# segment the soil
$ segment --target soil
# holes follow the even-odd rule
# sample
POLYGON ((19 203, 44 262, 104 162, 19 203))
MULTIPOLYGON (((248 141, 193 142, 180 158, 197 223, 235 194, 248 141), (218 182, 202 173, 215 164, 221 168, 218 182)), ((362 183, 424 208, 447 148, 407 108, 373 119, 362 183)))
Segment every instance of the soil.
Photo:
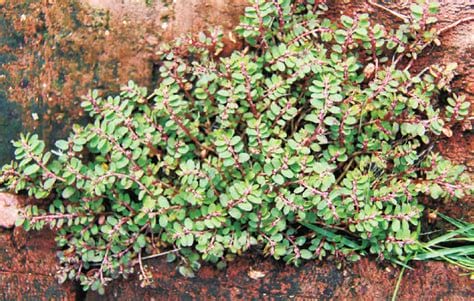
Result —
MULTIPOLYGON (((156 78, 157 57, 155 53, 159 44, 182 33, 204 29, 210 25, 222 25, 226 33, 236 24, 245 5, 245 0, 199 0, 151 1, 150 6, 139 0, 83 0, 79 1, 55 0, 0 0, 0 165, 10 160, 13 152, 8 142, 24 131, 34 131, 49 142, 65 136, 73 123, 84 122, 85 118, 79 107, 80 97, 92 88, 107 91, 116 91, 130 79, 152 89, 156 78)), ((351 299, 372 300, 389 299, 393 292, 400 269, 371 258, 338 269, 333 262, 311 262, 297 268, 263 258, 257 254, 250 254, 232 261, 225 271, 218 271, 210 266, 203 267, 192 280, 178 276, 175 265, 157 259, 147 263, 154 276, 154 282, 151 287, 141 288, 137 277, 115 281, 109 286, 105 297, 83 293, 75 283, 58 284, 54 278, 56 267, 54 234, 49 231, 24 233, 20 230, 0 230, 0 300, 50 300, 184 300, 193 299, 266 300, 351 299), (265 275, 257 280, 249 277, 255 275, 265 275)), ((433 299, 468 300, 474 298, 473 282, 458 269, 440 262, 414 263, 414 270, 405 271, 399 294, 400 300, 429 300, 433 299)), ((454 61, 458 63, 458 75, 454 78, 453 92, 465 94, 474 105, 474 22, 459 25, 443 34, 441 47, 430 47, 413 68, 418 71, 428 64, 454 61)), ((457 163, 465 164, 469 172, 474 173, 474 131, 455 131, 451 138, 446 138, 436 147, 441 153, 457 163)), ((329 16, 333 18, 362 11, 370 11, 376 19, 390 25, 396 22, 393 17, 359 0, 339 1, 327 1, 330 8, 329 16)), ((464 17, 474 15, 474 8, 470 0, 442 0, 439 28, 464 17)), ((427 203, 429 210, 437 210, 453 217, 474 222, 474 206, 471 197, 456 203, 427 203)), ((400 12, 405 12, 411 1, 378 1, 400 12)), ((439 219, 429 226, 440 229, 445 226, 439 219)), ((227 43, 226 54, 239 45, 227 43)))

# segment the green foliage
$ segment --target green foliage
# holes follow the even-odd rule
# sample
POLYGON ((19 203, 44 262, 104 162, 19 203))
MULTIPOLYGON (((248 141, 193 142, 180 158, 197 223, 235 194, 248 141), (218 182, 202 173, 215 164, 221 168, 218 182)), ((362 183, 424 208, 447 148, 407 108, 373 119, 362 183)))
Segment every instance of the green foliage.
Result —
POLYGON ((330 256, 355 260, 361 255, 371 254, 402 261, 419 250, 419 233, 422 210, 419 200, 423 198, 453 200, 473 192, 462 166, 454 165, 433 150, 434 141, 449 133, 454 125, 467 124, 469 105, 463 97, 452 94, 445 101, 441 96, 448 88, 456 65, 430 66, 414 76, 410 71, 411 62, 425 44, 437 39, 435 31, 428 28, 436 8, 431 4, 413 5, 410 23, 391 30, 372 21, 368 14, 344 16, 336 23, 324 18, 327 8, 323 5, 311 5, 315 1, 256 0, 246 10, 237 32, 248 47, 227 57, 217 58, 223 47, 220 31, 182 39, 163 47, 160 82, 151 94, 131 82, 115 97, 102 98, 92 91, 81 105, 94 121, 84 127, 75 126, 68 139, 57 141, 55 151, 45 151, 45 144, 35 135, 26 135, 16 142, 16 162, 3 168, 2 182, 12 190, 51 201, 49 208, 30 206, 26 220, 18 221, 28 229, 41 229, 45 224, 57 229, 61 265, 60 280, 79 279, 85 288, 102 291, 109 280, 130 273, 138 264, 143 282, 148 284, 150 276, 142 261, 170 249, 168 260, 179 260, 181 274, 192 276, 201 259, 225 266, 225 261, 254 247, 270 256, 294 264, 330 256))
POLYGON ((417 260, 423 260, 432 259, 443 260, 456 265, 470 272, 471 278, 474 276, 474 246, 472 243, 474 240, 474 224, 451 218, 440 213, 437 214, 450 225, 455 227, 455 230, 451 230, 444 234, 421 244, 421 249, 410 259, 417 260))

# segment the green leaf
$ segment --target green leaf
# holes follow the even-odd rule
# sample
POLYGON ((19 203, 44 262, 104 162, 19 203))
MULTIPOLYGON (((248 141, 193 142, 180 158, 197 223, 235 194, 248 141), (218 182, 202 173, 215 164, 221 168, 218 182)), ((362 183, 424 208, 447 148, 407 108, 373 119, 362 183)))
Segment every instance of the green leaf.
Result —
POLYGON ((170 205, 168 201, 165 197, 161 196, 159 197, 158 198, 158 206, 162 208, 169 208, 170 206, 170 205))
POLYGON ((185 247, 189 247, 193 245, 194 241, 194 238, 192 234, 188 234, 181 238, 181 245, 185 247))
POLYGON ((438 199, 444 192, 442 188, 437 184, 434 184, 430 186, 430 196, 434 199, 438 199))
POLYGON ((178 269, 179 273, 183 276, 189 278, 194 278, 195 276, 195 275, 191 268, 186 266, 180 266, 178 269))
POLYGON ((18 227, 22 226, 24 224, 25 220, 25 218, 18 218, 15 222, 15 226, 18 227))
POLYGON ((419 16, 423 15, 423 7, 419 5, 415 4, 412 4, 410 7, 412 13, 416 15, 421 15, 419 16))
POLYGON ((159 225, 163 228, 167 226, 168 222, 168 217, 165 215, 163 214, 159 216, 159 225))
POLYGON ((79 137, 74 140, 74 144, 79 145, 83 145, 87 143, 87 140, 85 138, 79 137))
POLYGON ((294 177, 294 173, 289 169, 283 169, 281 172, 283 175, 284 176, 287 178, 292 178, 294 177))
POLYGON ((145 247, 147 243, 146 244, 146 239, 145 235, 141 234, 137 237, 137 242, 140 247, 140 248, 144 248, 145 247))
POLYGON ((241 141, 241 138, 237 136, 233 136, 235 137, 232 137, 230 141, 230 145, 234 146, 241 141))
POLYGON ((239 219, 240 219, 242 215, 241 216, 241 211, 238 209, 234 207, 229 210, 229 215, 233 217, 233 218, 238 220, 239 219))
POLYGON ((308 114, 305 118, 305 120, 318 124, 320 120, 319 119, 317 115, 313 114, 308 114))
POLYGON ((43 188, 46 190, 50 190, 53 186, 55 184, 56 180, 55 178, 51 178, 47 179, 44 183, 43 188))
POLYGON ((108 216, 107 219, 107 223, 113 226, 117 225, 118 223, 118 222, 117 218, 116 218, 112 216, 108 216))
MULTIPOLYGON (((315 225, 306 223, 300 223, 304 226, 309 229, 314 231, 319 234, 330 239, 335 239, 337 235, 329 230, 327 230, 315 225)), ((364 246, 358 244, 350 239, 350 238, 345 237, 341 237, 341 242, 346 246, 355 250, 362 249, 363 247, 364 246)))
POLYGON ((343 25, 348 28, 352 27, 353 23, 353 19, 347 16, 343 15, 342 17, 341 15, 341 20, 343 25))
POLYGON ((65 199, 67 199, 71 197, 76 191, 77 190, 73 187, 69 186, 65 188, 62 193, 62 197, 65 199))
POLYGON ((327 125, 331 126, 338 125, 339 123, 339 122, 336 118, 332 117, 327 117, 324 119, 324 123, 327 125))
POLYGON ((241 163, 248 162, 246 161, 250 160, 250 156, 246 153, 240 153, 239 156, 239 162, 241 163))
POLYGON ((392 225, 391 227, 394 232, 398 232, 399 231, 401 226, 400 221, 401 220, 395 219, 392 221, 392 225))
POLYGON ((143 208, 146 209, 152 210, 155 209, 156 204, 156 200, 155 199, 150 197, 151 196, 145 196, 143 202, 143 208))
POLYGON ((116 162, 116 165, 118 169, 121 169, 128 165, 129 161, 126 157, 122 157, 119 161, 116 162))
POLYGON ((67 141, 63 140, 58 140, 55 144, 59 149, 64 150, 68 150, 69 146, 67 141))
POLYGON ((413 260, 427 260, 435 258, 444 258, 447 256, 457 255, 460 256, 473 256, 474 254, 474 246, 468 246, 470 245, 466 246, 462 246, 436 250, 429 250, 428 252, 424 253, 416 254, 413 258, 413 260))
POLYGON ((281 174, 277 174, 273 176, 273 179, 275 183, 279 185, 283 185, 285 181, 283 177, 284 176, 279 175, 281 174))
POLYGON ((32 164, 25 168, 23 172, 24 172, 24 174, 28 176, 33 174, 37 172, 40 168, 40 166, 36 164, 32 164))
POLYGON ((235 164, 235 162, 233 158, 226 158, 228 159, 223 160, 223 165, 227 167, 232 166, 236 165, 235 164))
POLYGON ((300 249, 300 254, 302 258, 308 260, 312 258, 313 256, 312 252, 306 249, 302 249, 301 251, 300 249))
POLYGON ((286 247, 282 244, 277 244, 275 248, 274 255, 278 257, 286 255, 286 247))
POLYGON ((276 64, 277 71, 278 69, 281 72, 285 71, 285 64, 280 61, 279 60, 276 64))

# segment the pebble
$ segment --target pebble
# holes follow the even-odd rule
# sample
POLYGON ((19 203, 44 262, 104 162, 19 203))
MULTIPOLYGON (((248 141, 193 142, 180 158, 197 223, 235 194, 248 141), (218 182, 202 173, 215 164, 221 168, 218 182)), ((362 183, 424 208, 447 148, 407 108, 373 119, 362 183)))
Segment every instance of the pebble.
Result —
POLYGON ((21 217, 21 211, 20 197, 14 194, 8 193, 0 193, 0 227, 6 228, 10 228, 14 227, 16 220, 21 217))

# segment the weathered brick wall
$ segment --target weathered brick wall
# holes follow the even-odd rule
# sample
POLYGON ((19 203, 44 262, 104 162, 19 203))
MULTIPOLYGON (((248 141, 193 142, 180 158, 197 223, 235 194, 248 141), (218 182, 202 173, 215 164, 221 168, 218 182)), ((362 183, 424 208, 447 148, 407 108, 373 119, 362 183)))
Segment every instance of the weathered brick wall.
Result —
MULTIPOLYGON (((228 30, 236 24, 245 4, 245 0, 186 0, 166 1, 137 9, 129 5, 137 0, 81 0, 90 4, 114 8, 110 14, 103 11, 85 9, 78 1, 60 0, 0 0, 0 164, 8 161, 13 153, 7 142, 15 138, 20 131, 33 130, 48 141, 65 135, 72 123, 83 121, 82 112, 78 109, 79 97, 92 87, 113 92, 129 79, 153 88, 155 51, 161 41, 172 38, 177 34, 199 29, 214 24, 222 24, 228 30)), ((366 260, 340 270, 331 264, 308 263, 299 269, 251 255, 233 262, 225 272, 219 272, 207 265, 193 279, 185 279, 179 276, 174 266, 158 260, 149 263, 156 280, 150 288, 141 289, 136 278, 114 282, 108 289, 105 297, 81 293, 75 284, 58 285, 53 277, 56 266, 54 238, 51 232, 31 233, 0 229, 0 300, 76 299, 111 300, 252 299, 311 299, 386 299, 391 296, 399 270, 366 260), (257 281, 249 277, 254 269, 266 275, 257 281)), ((425 263, 406 273, 401 286, 401 299, 470 299, 474 292, 473 284, 465 277, 458 277, 459 271, 440 263, 425 263)), ((442 46, 429 48, 418 64, 455 61, 459 63, 458 74, 454 82, 454 90, 465 94, 474 103, 474 21, 457 26, 443 35, 442 46)), ((468 133, 454 133, 452 138, 440 143, 439 150, 452 159, 474 169, 474 134, 468 133)), ((388 23, 394 21, 392 17, 375 9, 362 0, 344 1, 329 1, 331 17, 336 18, 342 13, 348 14, 370 10, 376 18, 388 23)), ((463 17, 474 15, 473 3, 469 0, 443 0, 440 28, 463 17)), ((453 205, 436 204, 453 216, 473 219, 473 207, 470 199, 453 205)), ((378 2, 401 11, 411 0, 378 2)))

